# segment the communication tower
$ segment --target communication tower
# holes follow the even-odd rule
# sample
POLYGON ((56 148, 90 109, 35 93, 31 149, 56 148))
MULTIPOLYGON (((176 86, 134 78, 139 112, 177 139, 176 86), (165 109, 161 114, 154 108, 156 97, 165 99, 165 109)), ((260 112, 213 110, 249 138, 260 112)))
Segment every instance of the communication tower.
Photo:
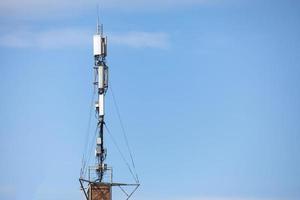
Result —
POLYGON ((97 100, 95 103, 95 108, 97 119, 97 130, 99 130, 96 139, 96 145, 95 152, 96 162, 94 166, 88 166, 88 175, 86 178, 82 173, 79 179, 81 189, 83 192, 86 200, 112 200, 112 187, 117 185, 126 196, 125 199, 129 199, 139 186, 138 178, 136 182, 132 184, 124 183, 119 183, 113 182, 113 174, 112 167, 108 167, 105 161, 107 155, 107 151, 104 146, 105 106, 105 97, 108 87, 108 67, 106 63, 107 49, 107 38, 103 34, 103 25, 99 23, 98 19, 97 27, 97 31, 93 38, 93 46, 94 66, 95 80, 94 84, 97 89, 97 100), (126 192, 123 187, 125 186, 133 186, 133 190, 130 192, 126 192))

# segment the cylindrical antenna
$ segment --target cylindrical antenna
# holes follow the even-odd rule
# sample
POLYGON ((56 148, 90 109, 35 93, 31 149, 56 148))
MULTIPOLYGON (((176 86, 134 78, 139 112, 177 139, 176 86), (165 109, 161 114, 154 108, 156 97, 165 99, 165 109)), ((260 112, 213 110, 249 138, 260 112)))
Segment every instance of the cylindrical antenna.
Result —
POLYGON ((100 6, 98 3, 97 10, 97 34, 100 34, 102 38, 103 34, 103 25, 104 24, 100 23, 100 15, 99 17, 100 13, 99 15, 100 11, 100 6))
POLYGON ((97 6, 97 34, 100 34, 100 25, 99 14, 99 9, 100 11, 99 7, 99 3, 97 6))

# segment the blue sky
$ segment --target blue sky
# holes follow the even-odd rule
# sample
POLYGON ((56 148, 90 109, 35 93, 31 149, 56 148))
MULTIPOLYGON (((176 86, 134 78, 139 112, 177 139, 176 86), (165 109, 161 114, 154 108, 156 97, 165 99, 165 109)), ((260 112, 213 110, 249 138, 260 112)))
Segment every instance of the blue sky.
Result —
MULTIPOLYGON (((300 2, 295 0, 227 0, 172 0, 109 1, 101 0, 101 16, 109 44, 108 64, 110 68, 110 80, 134 154, 136 164, 142 186, 134 197, 141 200, 300 200, 300 78, 300 2)), ((8 1, 0 1, 0 123, 0 199, 7 200, 79 200, 84 198, 79 189, 78 179, 88 124, 93 78, 92 36, 96 26, 96 1, 44 0, 8 1)), ((107 135, 108 163, 114 167, 115 180, 131 181, 129 173, 108 136, 107 135)), ((107 95, 107 124, 122 149, 126 151, 110 90, 107 95)), ((90 132, 94 131, 93 125, 90 132)))

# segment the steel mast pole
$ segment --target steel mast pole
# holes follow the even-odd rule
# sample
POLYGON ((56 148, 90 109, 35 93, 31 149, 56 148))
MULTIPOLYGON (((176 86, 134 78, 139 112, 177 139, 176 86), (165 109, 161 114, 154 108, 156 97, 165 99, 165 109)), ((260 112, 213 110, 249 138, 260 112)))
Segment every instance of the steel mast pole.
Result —
POLYGON ((106 156, 106 150, 104 147, 104 122, 105 124, 104 117, 104 105, 105 96, 108 86, 108 68, 106 64, 107 46, 107 39, 103 35, 103 28, 101 24, 100 26, 98 20, 97 29, 97 34, 95 34, 93 39, 94 45, 94 49, 95 79, 96 77, 95 83, 98 87, 97 91, 98 95, 98 100, 95 105, 98 119, 97 125, 99 129, 99 133, 96 142, 96 151, 97 164, 96 168, 97 176, 97 181, 102 182, 104 174, 107 169, 107 165, 104 163, 106 156))

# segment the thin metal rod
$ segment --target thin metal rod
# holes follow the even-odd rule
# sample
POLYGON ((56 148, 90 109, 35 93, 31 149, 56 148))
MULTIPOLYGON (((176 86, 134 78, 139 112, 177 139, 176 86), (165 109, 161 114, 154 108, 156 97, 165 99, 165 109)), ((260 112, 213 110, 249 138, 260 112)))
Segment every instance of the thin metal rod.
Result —
POLYGON ((127 198, 126 200, 128 200, 138 188, 139 186, 138 184, 135 188, 127 198))
POLYGON ((79 179, 80 184, 82 189, 84 192, 84 194, 87 200, 88 200, 88 197, 83 185, 81 181, 83 180, 79 179))
POLYGON ((122 190, 125 195, 126 193, 127 198, 129 195, 120 185, 118 187, 122 190))

